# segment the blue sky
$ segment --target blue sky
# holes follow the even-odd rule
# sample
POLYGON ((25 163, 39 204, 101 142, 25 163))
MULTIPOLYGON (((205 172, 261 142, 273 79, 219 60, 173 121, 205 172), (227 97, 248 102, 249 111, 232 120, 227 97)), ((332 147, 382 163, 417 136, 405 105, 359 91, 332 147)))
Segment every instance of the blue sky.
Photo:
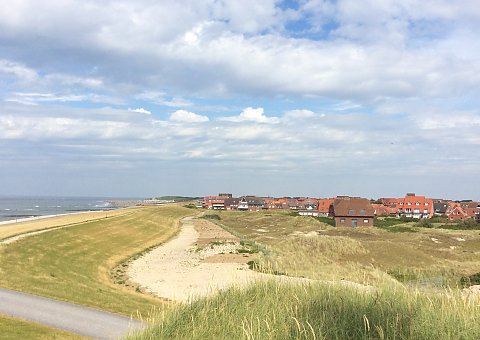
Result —
POLYGON ((411 191, 433 197, 480 200, 480 111, 480 7, 476 1, 379 0, 224 1, 218 0, 196 1, 35 1, 23 0, 3 4, 0 16, 0 195, 149 196, 168 194, 195 195, 228 192, 236 194, 330 196, 343 194, 370 197, 401 196, 411 191))

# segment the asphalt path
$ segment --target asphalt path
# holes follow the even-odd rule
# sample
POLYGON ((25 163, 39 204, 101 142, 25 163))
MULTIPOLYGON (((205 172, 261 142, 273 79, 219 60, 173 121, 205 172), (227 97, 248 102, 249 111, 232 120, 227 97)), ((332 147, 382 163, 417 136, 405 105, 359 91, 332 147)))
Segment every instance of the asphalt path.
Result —
POLYGON ((129 334, 129 332, 141 329, 143 325, 140 321, 119 315, 65 302, 10 290, 2 288, 0 288, 0 314, 8 315, 52 327, 64 330, 84 336, 96 339, 120 339, 129 334))

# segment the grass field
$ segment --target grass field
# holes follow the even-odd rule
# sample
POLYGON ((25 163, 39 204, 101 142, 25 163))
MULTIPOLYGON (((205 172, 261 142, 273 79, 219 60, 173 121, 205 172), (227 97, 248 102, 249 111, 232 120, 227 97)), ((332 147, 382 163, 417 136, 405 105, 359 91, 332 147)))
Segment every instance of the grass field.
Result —
POLYGON ((128 213, 105 219, 91 221, 33 236, 28 237, 12 244, 0 246, 0 286, 8 288, 77 303, 136 317, 138 312, 146 317, 153 307, 162 308, 162 301, 137 292, 133 289, 112 282, 111 271, 119 262, 151 246, 164 242, 177 232, 179 219, 193 212, 189 209, 174 205, 169 206, 129 209, 128 213))
POLYGON ((33 231, 48 229, 76 224, 94 220, 99 220, 104 218, 117 216, 128 213, 128 209, 121 209, 123 210, 101 211, 84 213, 72 214, 47 218, 41 218, 28 221, 8 224, 4 225, 0 225, 0 240, 13 236, 33 231))
POLYGON ((256 242, 267 248, 267 256, 259 255, 257 261, 265 268, 290 275, 329 280, 342 279, 369 284, 397 284, 398 280, 411 283, 416 282, 426 285, 438 286, 447 285, 455 286, 463 276, 472 275, 480 271, 480 233, 475 230, 452 230, 415 227, 415 222, 399 224, 384 228, 393 228, 395 232, 378 228, 334 228, 312 217, 295 216, 284 212, 215 212, 221 220, 213 220, 243 239, 256 242))
POLYGON ((368 291, 351 288, 340 285, 329 285, 318 283, 303 286, 280 284, 274 281, 257 283, 247 289, 230 289, 211 298, 198 300, 189 305, 181 305, 166 313, 160 321, 145 332, 130 339, 307 339, 416 339, 421 340, 456 339, 480 339, 480 307, 479 300, 468 300, 455 293, 447 293, 428 295, 411 290, 386 288, 368 291))
POLYGON ((44 340, 57 339, 72 340, 76 340, 87 339, 78 335, 47 327, 34 323, 23 321, 23 320, 0 315, 0 339, 5 340, 33 339, 44 340))

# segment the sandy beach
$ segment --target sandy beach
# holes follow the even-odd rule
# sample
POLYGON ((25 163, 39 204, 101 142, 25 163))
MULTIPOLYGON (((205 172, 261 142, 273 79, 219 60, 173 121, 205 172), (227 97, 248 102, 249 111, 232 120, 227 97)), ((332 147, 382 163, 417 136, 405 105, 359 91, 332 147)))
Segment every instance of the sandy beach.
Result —
POLYGON ((234 286, 245 286, 256 280, 275 278, 282 281, 309 282, 311 280, 259 273, 249 269, 247 263, 252 257, 248 254, 240 254, 236 252, 241 246, 237 238, 211 222, 190 217, 183 219, 180 233, 172 240, 146 254, 130 264, 127 273, 131 280, 138 284, 145 290, 160 297, 172 300, 187 302, 199 297, 211 295, 222 289, 234 286))

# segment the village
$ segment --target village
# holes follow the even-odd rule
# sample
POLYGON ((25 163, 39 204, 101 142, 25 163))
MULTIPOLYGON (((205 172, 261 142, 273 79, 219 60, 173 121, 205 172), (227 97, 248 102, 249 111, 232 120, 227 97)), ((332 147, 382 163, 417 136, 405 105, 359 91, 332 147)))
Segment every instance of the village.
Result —
POLYGON ((447 199, 436 199, 419 196, 414 193, 408 193, 402 198, 388 198, 370 199, 358 197, 342 196, 331 198, 287 197, 278 198, 270 197, 260 197, 251 195, 236 197, 228 193, 221 193, 215 196, 205 196, 202 201, 197 202, 197 207, 214 210, 258 211, 269 210, 289 210, 294 211, 303 216, 326 217, 334 219, 336 226, 361 227, 373 226, 375 218, 380 217, 408 218, 414 220, 430 219, 436 216, 446 217, 450 222, 473 221, 480 223, 480 202, 469 200, 456 201, 447 199))

